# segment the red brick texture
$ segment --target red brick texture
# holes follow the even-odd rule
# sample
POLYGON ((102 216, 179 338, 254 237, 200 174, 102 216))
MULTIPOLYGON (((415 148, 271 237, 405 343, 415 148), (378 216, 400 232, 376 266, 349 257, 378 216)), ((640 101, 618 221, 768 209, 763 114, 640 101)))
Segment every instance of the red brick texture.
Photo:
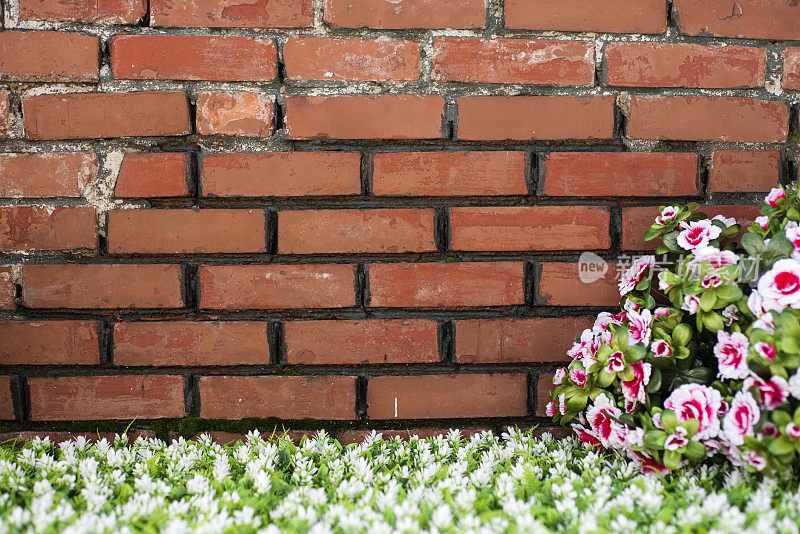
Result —
POLYGON ((113 420, 123 428, 131 420, 201 418, 206 428, 219 430, 217 419, 244 419, 256 426, 294 428, 293 439, 321 426, 349 442, 377 426, 392 436, 413 427, 431 435, 465 424, 472 430, 543 424, 550 373, 594 315, 618 304, 616 260, 654 250, 642 237, 661 206, 696 201, 708 215, 735 216, 746 224, 759 214, 754 203, 774 186, 797 180, 800 163, 797 116, 800 109, 800 7, 795 0, 235 0, 18 0, 6 14, 0 34, 0 420, 15 420, 14 433, 46 432, 50 421, 113 420), (591 283, 578 266, 582 253, 598 254, 609 268, 591 283))

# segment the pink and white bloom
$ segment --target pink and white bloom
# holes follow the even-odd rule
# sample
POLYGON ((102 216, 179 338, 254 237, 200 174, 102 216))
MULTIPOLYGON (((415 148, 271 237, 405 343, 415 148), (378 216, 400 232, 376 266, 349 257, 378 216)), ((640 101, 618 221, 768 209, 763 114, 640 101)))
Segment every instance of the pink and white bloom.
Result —
POLYGON ((651 345, 650 349, 656 357, 662 358, 671 356, 672 352, 672 348, 669 342, 663 339, 659 339, 654 341, 651 345))
POLYGON ((766 230, 768 228, 770 220, 769 217, 764 215, 765 216, 760 216, 755 218, 754 221, 762 230, 766 230))
POLYGON ((748 297, 747 305, 749 310, 755 317, 759 317, 763 315, 766 311, 763 306, 763 300, 761 296, 757 291, 752 291, 748 297))
POLYGON ((788 379, 788 389, 791 395, 796 399, 800 399, 800 370, 788 379))
POLYGON ((595 320, 592 330, 594 333, 607 330, 610 325, 621 325, 625 315, 624 313, 616 314, 612 314, 609 312, 600 312, 595 320))
POLYGON ((553 401, 547 403, 546 408, 546 414, 548 417, 552 417, 556 415, 557 412, 558 414, 558 408, 553 401))
POLYGON ((722 445, 718 439, 711 438, 713 439, 705 440, 703 443, 707 451, 707 456, 709 457, 713 456, 718 453, 722 449, 722 445))
POLYGON ((693 252, 708 246, 710 241, 716 239, 721 234, 721 229, 714 225, 707 219, 691 222, 681 221, 680 225, 683 229, 679 234, 677 238, 677 244, 682 248, 693 252))
POLYGON ((614 351, 608 358, 606 362, 606 371, 610 373, 616 373, 622 371, 625 367, 624 354, 620 351, 614 351))
POLYGON ((770 361, 774 361, 776 356, 776 349, 774 344, 761 341, 755 343, 754 348, 755 352, 762 357, 770 361))
POLYGON ((674 410, 680 423, 689 419, 697 419, 699 423, 699 430, 692 438, 700 441, 716 437, 720 430, 720 422, 717 414, 720 408, 722 397, 718 391, 710 387, 694 383, 683 385, 674 390, 664 403, 665 409, 674 410))
POLYGON ((776 437, 780 435, 780 431, 776 425, 770 422, 764 424, 762 431, 759 435, 761 437, 776 437))
POLYGON ((793 422, 789 422, 786 426, 784 430, 786 435, 792 439, 796 439, 800 438, 800 425, 793 422))
POLYGON ((553 384, 556 385, 562 385, 563 381, 563 379, 566 375, 566 372, 564 368, 560 368, 556 370, 556 371, 553 378, 553 384))
POLYGON ((667 436, 664 446, 666 450, 674 451, 684 447, 689 444, 689 440, 686 436, 688 432, 682 427, 676 427, 676 434, 671 434, 667 436))
POLYGON ((680 207, 676 206, 667 206, 662 209, 659 215, 655 218, 655 223, 660 225, 664 225, 674 220, 680 211, 680 207))
POLYGON ((763 330, 771 335, 774 335, 775 321, 770 311, 761 316, 753 323, 752 327, 763 330))
POLYGON ((759 452, 754 450, 747 453, 747 455, 745 459, 748 465, 754 468, 758 471, 762 470, 766 467, 767 463, 765 457, 759 452))
POLYGON ((686 311, 691 314, 695 314, 699 309, 700 301, 700 297, 697 295, 685 295, 683 305, 682 303, 681 309, 686 311))
POLYGON ((670 310, 667 308, 663 307, 659 307, 654 310, 653 316, 654 315, 654 320, 658 320, 667 319, 670 315, 670 310))
POLYGON ((800 225, 793 221, 789 221, 784 228, 786 237, 795 246, 795 250, 792 256, 796 259, 800 257, 800 225))
POLYGON ((796 308, 800 307, 800 261, 786 258, 775 262, 772 268, 759 279, 757 289, 763 300, 762 306, 766 310, 773 310, 781 312, 788 306, 796 308))
POLYGON ((725 318, 725 325, 729 327, 737 323, 741 320, 738 315, 738 311, 737 305, 731 304, 722 309, 721 315, 725 318))
POLYGON ((723 223, 726 227, 726 228, 736 224, 736 219, 732 217, 726 217, 720 214, 715 216, 711 219, 712 221, 717 220, 723 223))
POLYGON ((658 274, 659 285, 658 283, 659 290, 665 292, 672 288, 674 284, 669 283, 665 280, 668 275, 668 271, 663 271, 658 274))
POLYGON ((585 370, 580 368, 573 368, 570 372, 569 376, 571 381, 576 385, 582 388, 586 384, 587 378, 587 374, 585 370))
POLYGON ((567 411, 566 401, 565 397, 565 393, 561 393, 558 398, 559 404, 559 412, 561 415, 565 415, 567 411))
POLYGON ((712 289, 720 286, 723 282, 722 277, 715 273, 710 273, 703 278, 700 283, 701 287, 705 289, 712 289))
POLYGON ((747 364, 747 358, 750 349, 748 338, 743 334, 738 332, 728 333, 723 330, 718 330, 717 335, 718 341, 714 348, 714 354, 718 361, 718 375, 720 378, 737 379, 743 379, 750 375, 750 370, 747 364))
POLYGON ((631 265, 622 275, 619 285, 620 296, 624 296, 635 288, 636 285, 646 277, 648 278, 652 276, 652 269, 655 264, 655 256, 651 255, 647 255, 636 258, 631 265))
POLYGON ((738 264, 739 256, 733 252, 728 250, 719 250, 718 248, 711 246, 707 246, 698 250, 694 253, 694 257, 690 263, 693 266, 703 262, 707 262, 715 268, 719 268, 728 265, 738 264))
POLYGON ((604 392, 596 398, 593 405, 588 408, 586 413, 586 417, 592 433, 600 442, 603 447, 608 447, 613 444, 619 446, 619 423, 613 420, 610 416, 617 418, 621 415, 621 412, 608 398, 604 392))
POLYGON ((722 430, 725 439, 730 443, 738 446, 744 443, 744 436, 752 436, 754 427, 762 415, 757 402, 749 392, 745 391, 740 391, 735 395, 730 408, 723 419, 722 430))
POLYGON ((585 329, 581 334, 580 339, 567 351, 567 355, 571 357, 573 360, 582 358, 588 355, 594 355, 596 349, 592 350, 595 341, 593 332, 589 329, 585 329))
POLYGON ((777 207, 779 200, 786 198, 785 192, 781 187, 777 187, 772 189, 765 198, 765 202, 769 205, 773 207, 777 207))
POLYGON ((629 323, 628 328, 628 345, 631 346, 642 342, 645 346, 648 345, 652 332, 652 315, 649 309, 645 309, 640 313, 630 312, 626 315, 629 323))
POLYGON ((637 362, 630 365, 634 373, 634 378, 628 381, 621 381, 620 384, 625 400, 634 405, 638 402, 644 403, 646 399, 646 388, 650 381, 652 367, 650 363, 641 362, 637 362))
POLYGON ((745 381, 745 388, 749 388, 751 385, 755 385, 759 390, 761 401, 768 410, 772 410, 786 402, 789 397, 789 384, 783 377, 777 376, 773 376, 766 381, 758 377, 751 378, 745 381))

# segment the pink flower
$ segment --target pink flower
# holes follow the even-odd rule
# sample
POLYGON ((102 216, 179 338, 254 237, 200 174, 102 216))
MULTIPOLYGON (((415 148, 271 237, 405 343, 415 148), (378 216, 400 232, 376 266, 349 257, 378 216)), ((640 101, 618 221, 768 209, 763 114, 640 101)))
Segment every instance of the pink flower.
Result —
POLYGON ((573 424, 573 428, 578 435, 578 439, 582 442, 594 446, 601 446, 602 444, 592 432, 581 425, 573 424))
POLYGON ((718 274, 712 273, 707 275, 701 280, 700 284, 702 288, 706 289, 710 289, 718 287, 723 284, 723 280, 718 274))
POLYGON ((745 382, 745 388, 753 384, 758 388, 762 402, 768 410, 772 410, 786 402, 789 396, 789 384, 785 379, 779 376, 773 376, 767 382, 757 377, 753 378, 752 382, 748 381, 745 382))
POLYGON ((800 372, 796 372, 788 381, 789 391, 792 396, 797 399, 800 399, 800 372))
POLYGON ((795 248, 795 250, 800 250, 800 225, 793 221, 789 221, 785 228, 785 234, 787 238, 791 241, 795 248))
POLYGON ((634 372, 634 378, 628 381, 621 381, 621 386, 624 398, 628 401, 635 405, 636 402, 644 403, 646 399, 646 387, 649 383, 652 369, 650 363, 638 362, 630 365, 634 372))
POLYGON ((573 347, 567 351, 567 355, 571 357, 574 360, 592 354, 591 348, 594 341, 594 335, 591 329, 585 329, 582 333, 579 340, 573 344, 573 347))
POLYGON ((773 336, 774 332, 775 323, 771 312, 767 312, 760 317, 755 321, 753 323, 752 328, 759 329, 763 330, 773 336))
POLYGON ((761 296, 757 291, 752 291, 749 296, 747 303, 748 308, 755 317, 759 317, 767 312, 763 307, 763 300, 761 296))
POLYGON ((785 192, 782 188, 778 187, 777 188, 773 188, 765 198, 765 200, 769 205, 773 207, 777 207, 779 200, 786 198, 785 192))
POLYGON ((667 206, 662 209, 659 215, 655 218, 655 223, 660 225, 664 225, 673 220, 674 220, 680 211, 680 208, 676 206, 667 206))
POLYGON ((633 290, 637 284, 645 278, 645 275, 652 276, 651 270, 655 263, 655 256, 651 255, 647 255, 636 258, 631 265, 622 275, 619 285, 620 296, 623 296, 633 290))
POLYGON ((566 375, 566 370, 562 368, 558 368, 560 369, 557 369, 554 375, 553 382, 554 385, 560 385, 563 383, 563 379, 566 375))
POLYGON ((665 292, 672 288, 674 284, 669 283, 664 279, 667 275, 667 271, 663 271, 658 274, 659 286, 659 290, 665 292))
POLYGON ((716 437, 720 429, 720 422, 717 415, 720 408, 722 398, 718 391, 707 386, 693 383, 683 385, 674 390, 664 403, 664 407, 675 412, 680 423, 689 419, 697 419, 699 423, 699 430, 692 439, 703 440, 716 437))
POLYGON ((735 396, 728 411, 723 420, 723 424, 722 428, 723 434, 729 443, 736 445, 742 445, 744 442, 744 436, 752 436, 754 426, 759 420, 761 413, 757 402, 749 392, 743 391, 739 391, 735 396))
POLYGON ((726 250, 720 251, 717 247, 707 246, 694 252, 694 257, 691 262, 692 267, 702 262, 708 262, 712 267, 717 268, 738 263, 740 257, 731 251, 726 250))
POLYGON ((681 221, 680 225, 684 230, 680 232, 677 238, 677 242, 680 247, 686 250, 694 251, 707 247, 710 241, 719 237, 721 230, 708 219, 687 223, 686 221, 681 221))
POLYGON ((708 457, 712 457, 720 451, 722 446, 718 439, 712 439, 703 441, 703 444, 706 448, 708 457))
POLYGON ((696 295, 684 295, 684 301, 681 309, 685 310, 691 314, 694 314, 698 311, 700 302, 700 297, 696 295))
POLYGON ((722 330, 718 330, 717 335, 718 341, 714 348, 714 354, 718 361, 718 374, 719 378, 740 379, 746 378, 750 372, 747 362, 747 356, 749 353, 749 342, 746 336, 742 333, 736 332, 730 334, 722 330))
POLYGON ((553 417, 558 411, 558 410, 555 404, 552 401, 547 403, 546 408, 546 415, 549 417, 553 417))
POLYGON ((651 345, 651 350, 656 357, 669 357, 672 353, 672 349, 670 344, 666 340, 660 339, 654 341, 651 345))
POLYGON ((659 320, 666 319, 670 316, 670 310, 667 308, 663 307, 659 307, 654 310, 654 316, 655 320, 659 320))
POLYGON ((636 344, 641 343, 648 345, 652 331, 651 329, 652 317, 650 310, 645 309, 641 313, 633 312, 628 312, 627 317, 629 322, 628 331, 629 339, 628 343, 631 347, 636 344))
POLYGON ((617 418, 621 415, 620 411, 608 398, 604 392, 595 399, 594 404, 587 409, 586 413, 586 417, 592 433, 600 442, 603 447, 608 447, 613 443, 617 446, 618 436, 618 428, 619 424, 608 416, 617 418))
POLYGON ((759 471, 763 470, 767 465, 765 457, 759 452, 754 450, 747 453, 746 460, 747 464, 759 471))
POLYGON ((614 373, 622 371, 625 367, 624 356, 621 351, 614 351, 608 358, 606 362, 606 371, 610 373, 614 373))
POLYGON ((786 425, 785 430, 786 435, 792 439, 796 439, 800 438, 800 427, 797 423, 791 422, 786 425))
POLYGON ((716 215, 711 219, 712 221, 717 220, 721 222, 727 227, 729 227, 735 224, 736 224, 736 222, 735 218, 730 217, 726 217, 722 215, 716 215))
POLYGON ((787 306, 800 307, 800 261, 793 259, 781 259, 776 262, 770 270, 759 279, 757 289, 763 300, 763 309, 768 310, 783 311, 787 306))
POLYGON ((721 314, 726 320, 725 325, 729 327, 739 322, 738 309, 736 305, 730 304, 724 308, 721 314))
POLYGON ((760 437, 776 437, 780 435, 780 432, 776 425, 770 422, 764 424, 761 434, 760 432, 760 437))
POLYGON ((754 219, 754 222, 759 225, 762 230, 766 230, 769 226, 770 220, 768 216, 759 216, 754 219))
POLYGON ((776 349, 774 345, 770 343, 760 341, 755 343, 754 348, 757 354, 766 359, 770 361, 774 361, 776 354, 776 349))
POLYGON ((687 431, 681 427, 678 427, 675 434, 672 434, 667 437, 664 446, 666 450, 674 451, 680 448, 684 447, 689 443, 689 439, 686 437, 687 431))
POLYGON ((563 393, 558 397, 559 407, 559 412, 561 415, 565 415, 567 411, 566 401, 565 397, 565 393, 563 393))
POLYGON ((585 370, 580 368, 573 368, 570 372, 570 379, 576 386, 582 387, 586 384, 587 378, 587 374, 585 370))
POLYGON ((643 473, 655 473, 666 474, 670 472, 665 466, 655 461, 649 454, 644 451, 630 451, 629 455, 633 461, 641 467, 643 473))
POLYGON ((624 317, 624 314, 615 315, 608 312, 600 312, 596 318, 592 329, 595 333, 600 331, 604 331, 608 329, 609 325, 621 325, 624 317))

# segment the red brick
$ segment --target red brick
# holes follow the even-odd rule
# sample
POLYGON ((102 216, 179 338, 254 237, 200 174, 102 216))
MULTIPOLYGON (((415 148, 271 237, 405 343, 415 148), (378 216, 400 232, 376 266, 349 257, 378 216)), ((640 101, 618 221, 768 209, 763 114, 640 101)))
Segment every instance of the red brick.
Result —
POLYGON ((709 190, 715 192, 767 192, 772 188, 778 186, 781 164, 781 153, 777 150, 716 150, 713 155, 713 162, 710 170, 708 186, 709 190))
POLYGON ((624 42, 608 44, 605 51, 607 67, 607 84, 613 86, 726 88, 743 87, 761 87, 765 85, 767 49, 738 46, 709 46, 687 43, 624 42))
POLYGON ((97 321, 68 320, 66 321, 0 321, 0 361, 7 365, 95 365, 100 364, 98 333, 98 325, 97 321))
POLYGON ((11 420, 15 419, 13 407, 13 402, 11 392, 11 376, 0 376, 0 420, 11 420))
POLYGON ((95 209, 91 207, 65 207, 61 208, 29 206, 13 206, 9 207, 0 207, 0 250, 5 251, 66 250, 79 249, 97 249, 97 222, 95 209))
POLYGON ((384 376, 369 379, 367 390, 368 417, 375 420, 390 419, 466 418, 479 417, 511 417, 527 415, 527 377, 523 374, 460 374, 454 375, 410 376, 384 376))
POLYGON ((792 0, 740 0, 733 2, 726 0, 675 0, 673 7, 681 32, 691 35, 707 35, 752 38, 796 40, 800 38, 800 5, 792 0))
POLYGON ((200 307, 211 309, 273 309, 296 308, 334 308, 351 307, 355 305, 355 266, 350 264, 315 264, 293 265, 273 264, 269 265, 201 266, 198 273, 201 293, 200 307))
POLYGON ((547 374, 543 375, 540 375, 537 381, 537 402, 536 415, 540 417, 546 417, 546 405, 551 401, 550 392, 554 386, 552 382, 554 377, 552 374, 547 374))
POLYGON ((673 97, 631 97, 627 129, 628 136, 637 139, 705 140, 727 142, 786 142, 789 125, 789 111, 786 103, 734 97, 677 96, 673 97))
MULTIPOLYGON (((644 233, 650 228, 659 212, 658 206, 648 206, 644 207, 633 207, 624 209, 622 215, 622 247, 627 250, 655 250, 658 240, 644 241, 644 233)), ((710 217, 721 215, 735 218, 744 227, 749 226, 760 214, 758 205, 735 205, 723 206, 717 205, 715 206, 701 206, 699 211, 705 213, 710 217)))
POLYGON ((267 334, 267 322, 219 322, 213 321, 191 322, 158 322, 121 322, 114 325, 114 364, 122 366, 195 366, 218 365, 266 365, 270 363, 267 334))
POLYGON ((278 212, 278 252, 288 254, 343 253, 394 253, 435 251, 434 234, 434 211, 429 209, 352 209, 348 210, 291 210, 278 212))
POLYGON ((169 35, 122 35, 111 39, 111 62, 114 77, 120 79, 161 79, 264 82, 274 79, 277 73, 277 54, 274 42, 270 39, 265 39, 235 36, 169 35))
POLYGON ((22 98, 26 138, 31 139, 57 139, 184 135, 190 133, 189 110, 185 94, 181 92, 134 92, 130 93, 95 93, 43 94, 22 98))
POLYGON ((483 96, 479 97, 467 97, 458 99, 458 123, 457 138, 469 140, 547 140, 570 139, 609 139, 613 137, 614 121, 614 98, 610 96, 584 97, 562 96, 483 96))
POLYGON ((177 308, 182 306, 181 294, 180 267, 176 265, 157 264, 147 265, 122 264, 118 265, 70 264, 56 264, 34 265, 23 265, 23 287, 22 302, 28 308, 177 308))
POLYGON ((420 48, 419 43, 406 40, 383 37, 372 39, 365 39, 357 37, 336 39, 325 37, 289 37, 283 48, 284 58, 288 80, 302 81, 311 80, 343 80, 383 82, 389 80, 414 80, 420 77, 420 48))
POLYGON ((189 159, 187 153, 126 153, 123 158, 114 190, 115 197, 121 198, 154 197, 184 197, 189 195, 187 180, 189 176, 189 159))
POLYGON ((800 90, 800 47, 787 47, 784 52, 783 84, 782 84, 784 89, 793 90, 800 90))
POLYGON ((601 208, 587 207, 455 207, 450 209, 451 249, 462 251, 497 251, 605 249, 610 247, 609 223, 610 219, 609 212, 601 208))
MULTIPOLYGON (((408 441, 413 437, 421 439, 437 437, 447 438, 452 429, 420 428, 412 428, 414 429, 394 430, 387 430, 381 429, 375 431, 385 440, 390 440, 399 439, 403 441, 408 441)), ((350 430, 337 433, 337 440, 344 445, 361 443, 367 439, 373 432, 373 430, 350 430)), ((462 439, 468 439, 475 435, 485 432, 493 433, 490 428, 459 428, 455 429, 462 439)))
POLYGON ((444 111, 444 97, 437 95, 346 95, 329 97, 319 96, 286 96, 286 134, 288 138, 301 139, 322 139, 329 138, 352 139, 395 139, 440 138, 444 111))
POLYGON ((265 215, 263 210, 229 209, 144 209, 140 210, 114 210, 108 213, 108 247, 110 253, 150 253, 154 254, 173 253, 254 253, 266 251, 265 215))
POLYGON ((31 378, 27 381, 30 392, 30 419, 34 421, 59 421, 109 419, 120 420, 183 417, 185 413, 184 388, 184 377, 171 375, 127 375, 123 376, 91 376, 44 378, 31 378))
POLYGON ((439 307, 500 306, 524 304, 524 279, 522 262, 479 262, 475 263, 420 263, 414 264, 392 263, 369 264, 369 287, 372 307, 439 307))
POLYGON ((371 320, 339 320, 289 321, 284 324, 287 363, 306 365, 329 365, 428 363, 439 363, 437 343, 437 325, 435 321, 420 319, 375 319, 371 320))
POLYGON ((41 20, 86 22, 96 24, 120 24, 135 23, 145 16, 147 12, 146 2, 142 0, 19 0, 19 15, 21 20, 41 20))
POLYGON ((384 0, 324 0, 324 16, 327 23, 335 27, 391 29, 420 28, 481 28, 485 26, 486 6, 484 0, 397 0, 389 3, 384 0))
POLYGON ((607 263, 608 269, 603 278, 587 283, 580 280, 578 271, 579 265, 575 263, 563 263, 547 262, 542 264, 542 269, 539 284, 539 295, 538 299, 541 304, 556 306, 611 306, 619 304, 619 296, 616 275, 616 266, 612 263, 607 263))
POLYGON ((57 31, 2 31, 0 35, 0 79, 8 80, 63 81, 96 81, 99 77, 99 38, 91 36, 57 31))
POLYGON ((581 317, 559 318, 495 319, 455 320, 455 358, 458 363, 539 363, 564 362, 571 360, 565 353, 584 329, 592 327, 593 319, 581 317))
POLYGON ((10 94, 6 91, 0 91, 0 138, 6 138, 11 137, 12 123, 10 104, 10 94))
POLYGON ((271 136, 274 111, 274 95, 248 92, 216 92, 200 91, 197 101, 197 132, 203 135, 212 135, 217 134, 243 136, 271 136))
POLYGON ((79 197, 84 187, 97 176, 98 169, 97 156, 92 153, 41 153, 37 154, 3 153, 0 157, 0 197, 20 198, 79 197))
POLYGON ((361 191, 360 178, 360 154, 353 152, 274 152, 255 154, 243 154, 231 153, 204 157, 202 161, 201 181, 203 195, 211 197, 242 197, 358 195, 361 191))
POLYGON ((544 195, 553 196, 674 196, 697 195, 697 153, 585 152, 553 152, 540 159, 539 185, 544 195))
POLYGON ((0 267, 0 310, 15 309, 15 298, 16 290, 13 278, 13 270, 9 267, 0 267))
POLYGON ((373 178, 373 194, 378 195, 419 196, 464 196, 475 195, 490 196, 527 194, 525 175, 525 154, 521 152, 487 151, 483 152, 405 152, 376 154, 373 158, 374 167, 373 178))
POLYGON ((618 33, 638 33, 653 34, 666 32, 667 23, 666 4, 660 0, 536 0, 535 5, 529 0, 505 0, 504 20, 506 28, 537 30, 618 33))
POLYGON ((266 0, 256 3, 239 0, 197 0, 190 2, 167 0, 150 0, 152 25, 158 26, 193 27, 269 28, 276 27, 313 27, 313 0, 266 0))
POLYGON ((594 83, 595 63, 594 43, 589 41, 532 40, 511 38, 507 39, 482 39, 455 37, 441 37, 434 40, 432 78, 445 81, 553 85, 590 85, 594 83))
POLYGON ((355 419, 355 377, 340 376, 205 376, 200 379, 201 417, 210 419, 277 418, 293 420, 309 419, 348 420, 355 419))

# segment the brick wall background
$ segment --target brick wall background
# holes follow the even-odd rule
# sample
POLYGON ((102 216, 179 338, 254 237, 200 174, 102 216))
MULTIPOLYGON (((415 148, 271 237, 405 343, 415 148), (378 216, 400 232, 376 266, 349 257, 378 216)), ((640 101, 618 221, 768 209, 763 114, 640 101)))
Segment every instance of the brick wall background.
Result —
POLYGON ((578 282, 576 258, 585 250, 612 259, 647 250, 642 234, 660 204, 698 199, 711 212, 753 219, 762 191, 797 178, 800 83, 800 2, 791 0, 204 0, 4 0, 0 49, 0 380, 0 430, 74 429, 73 420, 137 421, 143 427, 162 417, 173 427, 238 429, 222 419, 306 429, 322 426, 345 431, 372 428, 526 425, 542 422, 549 375, 591 315, 617 301, 613 268, 605 279, 589 285, 578 282))

